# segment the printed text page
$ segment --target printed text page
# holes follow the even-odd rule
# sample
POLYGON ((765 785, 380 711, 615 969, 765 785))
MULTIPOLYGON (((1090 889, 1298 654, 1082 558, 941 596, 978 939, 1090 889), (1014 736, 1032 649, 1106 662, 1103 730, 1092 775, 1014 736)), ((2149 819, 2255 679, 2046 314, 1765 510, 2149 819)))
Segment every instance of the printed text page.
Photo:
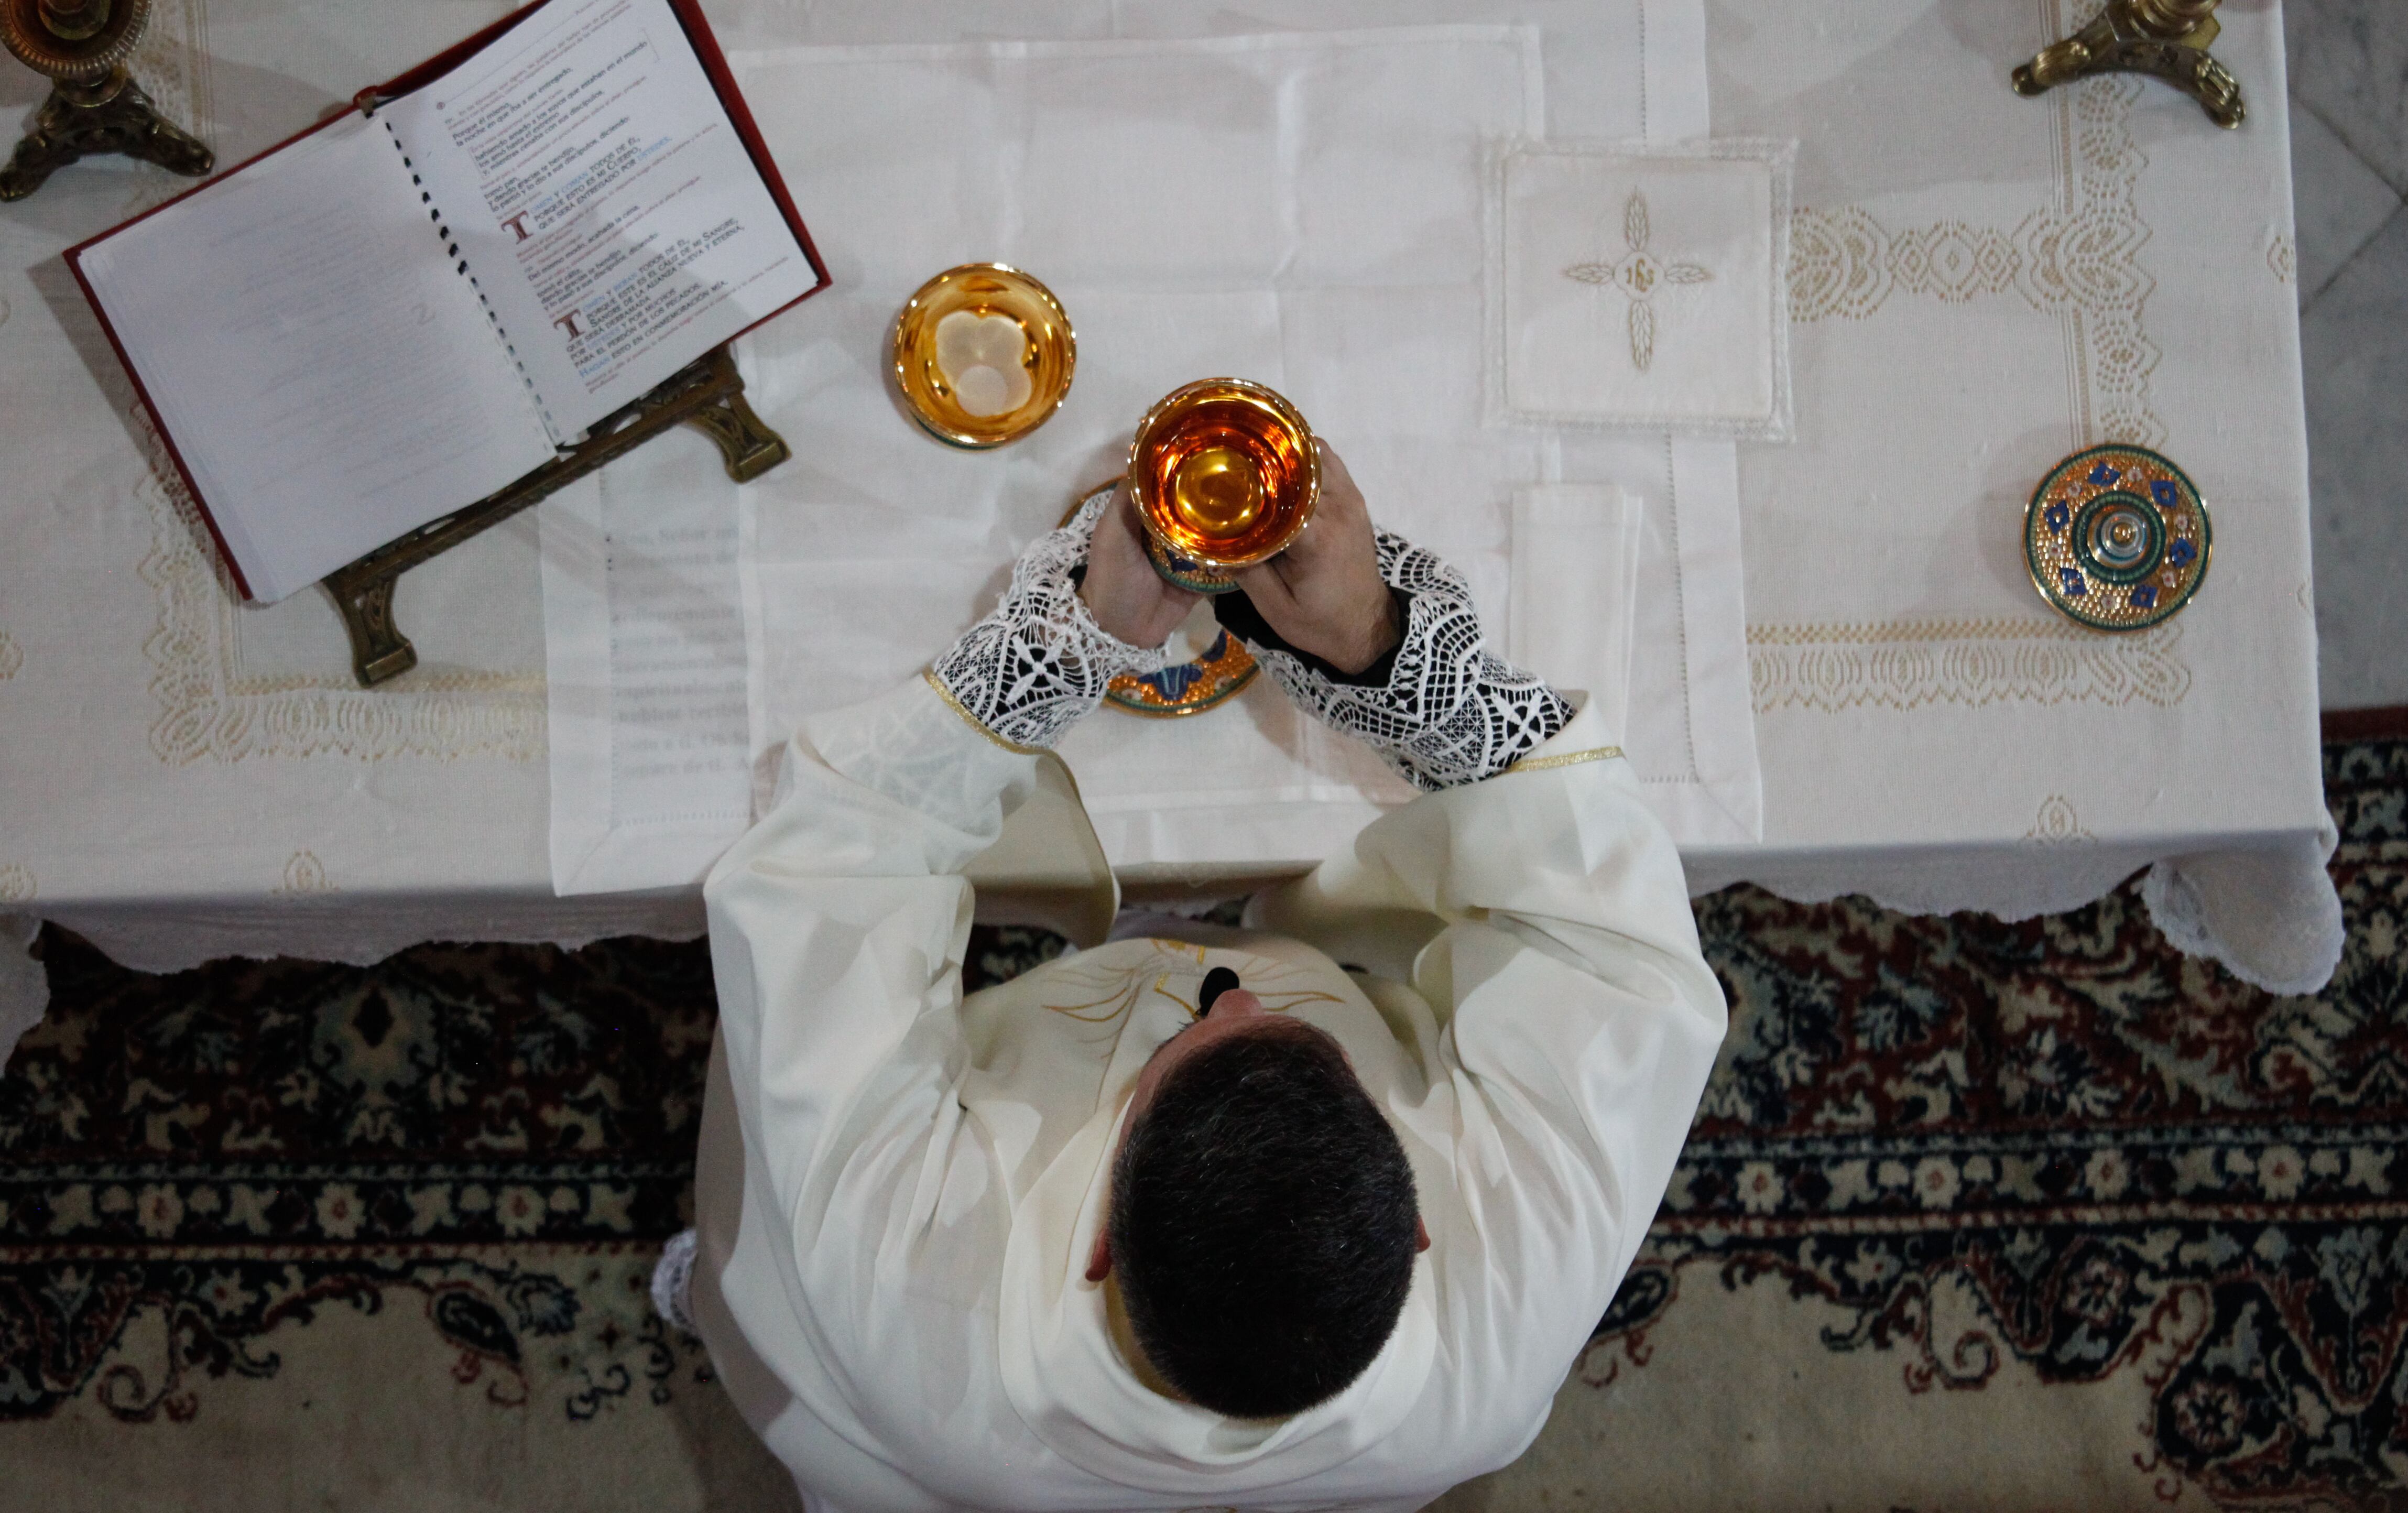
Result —
POLYGON ((530 381, 556 439, 566 441, 710 349, 810 289, 816 277, 737 135, 666 0, 556 0, 458 70, 385 108, 530 381))

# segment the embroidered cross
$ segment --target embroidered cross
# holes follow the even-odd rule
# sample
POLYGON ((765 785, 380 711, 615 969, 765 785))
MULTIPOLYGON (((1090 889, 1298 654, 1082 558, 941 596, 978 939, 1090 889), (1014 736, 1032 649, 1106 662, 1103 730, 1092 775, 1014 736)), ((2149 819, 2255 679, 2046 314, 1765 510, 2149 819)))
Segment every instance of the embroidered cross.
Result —
POLYGON ((1583 262, 1565 267, 1564 276, 1585 284, 1615 287, 1627 301, 1627 324, 1630 354, 1635 367, 1643 373, 1650 367, 1654 352, 1656 318, 1651 299, 1659 283, 1692 284, 1706 282, 1713 276, 1706 267, 1691 262, 1661 262, 1648 251, 1651 234, 1647 203, 1641 190, 1634 189, 1624 209, 1624 233, 1629 252, 1617 262, 1583 262))

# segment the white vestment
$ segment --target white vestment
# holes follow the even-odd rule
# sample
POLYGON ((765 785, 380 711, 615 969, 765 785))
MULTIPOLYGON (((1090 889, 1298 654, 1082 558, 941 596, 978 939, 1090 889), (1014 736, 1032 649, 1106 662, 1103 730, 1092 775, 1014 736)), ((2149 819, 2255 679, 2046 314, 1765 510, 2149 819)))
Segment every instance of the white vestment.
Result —
MULTIPOLYGON (((1127 940, 1070 955, 964 1000, 959 985, 973 901, 965 872, 1031 797, 1073 793, 1051 754, 999 743, 917 680, 888 697, 811 720, 789 747, 778 806, 715 868, 705 889, 722 1017, 698 1173, 695 1318, 738 1405, 819 1510, 953 1509, 1412 1508, 1520 1454, 1629 1265, 1661 1198, 1726 1027, 1723 994, 1700 955, 1680 861, 1626 764, 1584 714, 1513 771, 1418 800, 1379 820, 1310 876, 1256 898, 1244 929, 1193 943, 1127 940), (1190 1019, 1201 977, 1221 964, 1267 1003, 1332 1033, 1402 1139, 1429 1236, 1400 1321, 1375 1363, 1333 1400, 1283 1420, 1233 1420, 1150 1391, 1114 1341, 1106 1286, 1083 1281, 1127 1093, 1151 1051, 1190 1019)), ((1074 802, 1031 803, 1063 832, 1031 853, 1101 858, 1074 802)))

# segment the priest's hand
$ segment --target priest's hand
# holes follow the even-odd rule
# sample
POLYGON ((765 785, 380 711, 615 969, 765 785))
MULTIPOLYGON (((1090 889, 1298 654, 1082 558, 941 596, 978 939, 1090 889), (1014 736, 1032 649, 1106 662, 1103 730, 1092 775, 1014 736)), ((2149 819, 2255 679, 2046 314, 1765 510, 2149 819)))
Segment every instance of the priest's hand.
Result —
POLYGON ((1479 781, 1509 768, 1561 730, 1575 712, 1542 681, 1488 652, 1466 579, 1440 557, 1393 533, 1374 530, 1361 494, 1335 452, 1324 446, 1321 503, 1310 526, 1285 554, 1236 575, 1244 591, 1216 599, 1215 616, 1254 654, 1259 664, 1292 701, 1332 728, 1364 740, 1404 779, 1429 791, 1479 781))
POLYGON ((1403 632, 1395 598, 1381 575, 1373 528, 1365 499, 1336 451, 1316 439, 1321 459, 1322 483, 1314 517, 1296 541, 1278 556, 1233 574, 1263 620, 1288 643, 1352 674, 1363 671, 1398 645, 1403 632))
POLYGON ((1080 595, 1100 629, 1131 646, 1159 648, 1186 617, 1200 596, 1169 584, 1154 570, 1145 553, 1142 531, 1125 478, 1096 523, 1080 595))
POLYGON ((1154 673, 1165 665, 1167 638, 1193 603, 1193 597, 1159 582, 1140 549, 1119 538, 1127 534, 1125 497, 1096 491, 1089 495, 1063 526, 1032 541, 1013 565, 1010 581, 996 606, 930 666, 928 676, 960 713, 1010 746, 1049 748, 1103 700, 1113 676, 1154 673), (1111 523, 1116 512, 1124 518, 1117 536, 1111 523))

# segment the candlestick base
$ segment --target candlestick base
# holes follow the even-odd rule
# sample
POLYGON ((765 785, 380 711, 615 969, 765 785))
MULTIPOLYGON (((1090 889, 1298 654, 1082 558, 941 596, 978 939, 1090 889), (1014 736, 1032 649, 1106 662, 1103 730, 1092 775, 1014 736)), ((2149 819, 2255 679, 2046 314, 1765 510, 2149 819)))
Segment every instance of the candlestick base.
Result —
POLYGON ((2246 119, 2238 79, 2206 50, 2221 30, 2213 14, 2217 0, 2110 0, 2104 11, 2086 26, 2047 48, 2012 72, 2011 81, 2017 94, 2033 97, 2059 84, 2109 72, 2134 72, 2160 79, 2194 98, 2215 124, 2230 130, 2246 119))
POLYGON ((94 84, 58 80, 5 169, 0 169, 0 202, 25 199, 57 170, 91 154, 117 153, 153 163, 183 176, 202 177, 214 169, 214 152, 204 142, 161 116, 152 101, 121 66, 94 84))

